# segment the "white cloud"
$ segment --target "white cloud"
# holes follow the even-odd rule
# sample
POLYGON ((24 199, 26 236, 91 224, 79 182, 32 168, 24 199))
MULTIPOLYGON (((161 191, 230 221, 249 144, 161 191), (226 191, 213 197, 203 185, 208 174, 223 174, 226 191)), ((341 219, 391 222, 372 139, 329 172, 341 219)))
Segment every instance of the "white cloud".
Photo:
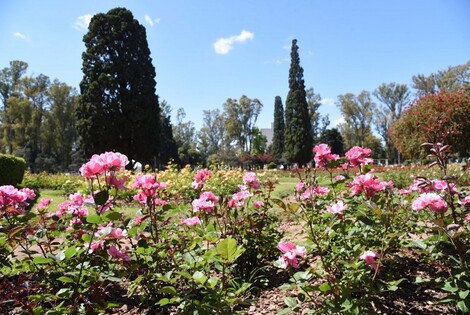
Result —
POLYGON ((216 41, 213 45, 214 49, 217 54, 226 54, 231 50, 233 49, 233 45, 236 43, 241 43, 254 38, 254 34, 248 31, 244 30, 243 29, 239 35, 232 36, 225 38, 221 38, 216 41))
POLYGON ((334 119, 333 126, 333 127, 337 127, 340 123, 341 124, 345 123, 345 121, 343 117, 341 115, 341 117, 336 119, 335 121, 334 119))
POLYGON ((13 32, 13 36, 19 39, 26 40, 27 38, 27 36, 19 32, 13 32))
POLYGON ((161 21, 160 20, 159 18, 153 19, 148 15, 144 15, 146 16, 144 17, 146 22, 152 27, 156 24, 157 24, 161 21))
POLYGON ((93 16, 92 14, 84 14, 86 15, 79 16, 76 20, 74 24, 74 28, 77 30, 81 31, 85 31, 87 30, 90 23, 91 19, 93 16))
POLYGON ((321 104, 327 106, 335 106, 335 100, 331 98, 324 98, 321 100, 321 104))

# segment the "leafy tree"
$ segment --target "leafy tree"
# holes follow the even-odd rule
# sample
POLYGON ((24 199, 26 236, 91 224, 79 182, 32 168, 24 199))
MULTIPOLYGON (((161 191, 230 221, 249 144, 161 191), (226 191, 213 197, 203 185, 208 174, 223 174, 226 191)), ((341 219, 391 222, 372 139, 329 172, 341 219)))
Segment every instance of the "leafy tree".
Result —
POLYGON ((41 74, 34 78, 30 77, 23 79, 24 93, 25 97, 29 99, 33 107, 32 117, 29 141, 26 143, 28 154, 24 156, 32 172, 34 172, 36 168, 36 160, 41 151, 41 147, 40 140, 44 114, 46 110, 45 107, 49 105, 49 97, 50 79, 45 75, 41 74))
POLYGON ((390 138, 392 142, 402 154, 408 158, 413 159, 419 157, 419 146, 425 142, 449 144, 453 146, 453 151, 459 153, 463 156, 468 156, 470 152, 468 145, 468 140, 470 136, 470 94, 462 90, 446 90, 433 94, 429 94, 421 97, 412 103, 404 112, 401 118, 394 123, 390 131, 390 138))
POLYGON ((223 112, 222 114, 218 108, 214 110, 207 110, 203 111, 203 126, 198 134, 198 148, 201 153, 203 160, 207 163, 216 163, 225 162, 229 163, 237 160, 234 148, 230 145, 227 134, 227 131, 225 127, 225 118, 223 112))
POLYGON ((388 158, 392 160, 398 159, 399 163, 399 157, 398 153, 391 143, 389 137, 389 130, 394 121, 400 118, 405 107, 409 102, 411 93, 406 84, 398 84, 393 82, 388 84, 383 83, 372 93, 379 101, 382 106, 376 108, 375 115, 375 123, 378 134, 383 138, 388 158))
POLYGON ((77 129, 81 138, 81 147, 86 155, 113 150, 119 151, 127 155, 130 161, 137 161, 152 164, 158 155, 161 134, 160 129, 160 110, 155 88, 155 72, 147 42, 145 29, 133 16, 131 12, 123 8, 115 8, 105 14, 101 13, 94 16, 91 20, 88 33, 83 38, 86 48, 82 56, 83 62, 82 68, 84 75, 80 84, 81 96, 76 114, 77 118, 77 129))
POLYGON ((326 122, 325 118, 326 116, 322 118, 318 110, 321 105, 321 98, 320 94, 315 94, 313 87, 311 87, 306 90, 306 97, 307 101, 310 120, 311 126, 311 135, 314 142, 318 139, 321 133, 322 129, 322 123, 324 128, 326 130, 325 122, 326 122))
POLYGON ((178 155, 181 165, 193 165, 197 164, 201 162, 201 157, 199 152, 197 149, 197 139, 194 124, 192 121, 182 121, 186 118, 186 114, 183 108, 179 108, 177 112, 177 124, 173 127, 175 140, 178 148, 178 155))
POLYGON ((322 132, 319 139, 320 143, 324 143, 329 145, 333 154, 337 154, 341 156, 345 154, 343 139, 341 135, 341 134, 337 128, 333 128, 331 129, 327 129, 322 132))
POLYGON ((287 161, 293 163, 305 164, 312 159, 312 153, 313 141, 311 133, 311 126, 309 114, 304 81, 303 76, 303 69, 300 65, 300 58, 298 52, 297 39, 292 40, 291 55, 291 62, 289 72, 289 91, 287 96, 285 114, 285 149, 287 161))
POLYGON ((173 132, 173 127, 171 123, 171 107, 164 99, 161 103, 161 139, 159 161, 164 165, 168 164, 172 160, 177 163, 179 163, 178 154, 178 148, 173 132))
POLYGON ((251 154, 254 155, 260 155, 265 153, 267 148, 267 138, 261 132, 259 128, 255 127, 254 126, 253 131, 252 147, 251 154))
POLYGON ((16 60, 10 62, 10 67, 2 69, 0 72, 0 97, 2 101, 2 114, 0 118, 2 123, 1 128, 2 142, 1 140, 0 152, 13 153, 13 130, 12 125, 13 123, 11 119, 8 115, 9 112, 8 107, 8 101, 10 97, 20 97, 21 83, 23 77, 29 65, 25 62, 16 60))
POLYGON ((39 169, 45 169, 51 171, 59 171, 78 170, 78 165, 72 166, 73 160, 73 154, 76 147, 77 138, 75 112, 78 100, 77 91, 68 85, 55 79, 48 90, 50 102, 50 110, 45 112, 41 135, 41 152, 36 160, 36 164, 39 169))
POLYGON ((430 75, 419 74, 412 77, 413 84, 413 88, 415 88, 417 96, 422 96, 435 93, 442 90, 453 90, 464 89, 468 91, 470 90, 470 60, 466 64, 450 67, 446 70, 441 70, 435 73, 431 73, 430 75))
POLYGON ((249 153, 252 148, 253 129, 263 105, 258 99, 251 99, 244 95, 238 100, 229 98, 224 104, 225 124, 227 132, 227 136, 237 144, 239 148, 244 153, 249 153))
POLYGON ((278 163, 282 162, 284 151, 285 144, 284 140, 285 134, 285 130, 284 109, 280 95, 275 97, 274 111, 273 136, 271 150, 274 160, 278 163))
POLYGON ((340 124, 339 128, 345 141, 346 147, 347 148, 357 145, 363 147, 366 145, 366 139, 371 133, 371 127, 370 127, 373 117, 375 106, 371 99, 370 93, 366 91, 363 91, 357 96, 351 93, 338 96, 338 105, 345 120, 345 124, 340 124))

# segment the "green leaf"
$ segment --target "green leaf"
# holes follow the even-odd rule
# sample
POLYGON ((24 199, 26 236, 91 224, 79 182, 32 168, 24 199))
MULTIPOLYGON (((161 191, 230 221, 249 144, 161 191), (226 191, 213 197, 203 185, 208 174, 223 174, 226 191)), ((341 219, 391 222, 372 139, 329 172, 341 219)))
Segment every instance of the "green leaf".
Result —
POLYGON ((470 306, 468 302, 462 300, 457 303, 458 308, 463 312, 461 313, 466 313, 470 312, 470 306))
POLYGON ((167 298, 163 298, 161 299, 156 303, 161 306, 162 306, 166 305, 170 303, 170 300, 167 298))
POLYGON ((367 217, 365 216, 359 216, 358 219, 359 220, 365 224, 370 226, 375 225, 375 222, 367 217))
POLYGON ((297 300, 295 298, 291 297, 286 297, 284 300, 285 304, 290 308, 293 309, 297 307, 298 305, 297 300))
POLYGON ((192 278, 197 282, 201 284, 203 284, 207 281, 208 277, 204 275, 205 274, 200 271, 196 271, 193 275, 192 278))
POLYGON ((323 292, 327 292, 331 290, 331 287, 329 283, 327 282, 325 282, 319 286, 320 291, 323 292))
POLYGON ((161 293, 169 294, 174 295, 178 294, 177 293, 176 289, 172 286, 166 286, 162 287, 159 291, 161 293))
POLYGON ((216 248, 217 252, 222 258, 228 262, 233 262, 237 257, 236 258, 237 248, 237 243, 235 239, 231 238, 227 238, 221 241, 220 241, 216 248))
POLYGON ((100 206, 105 205, 109 197, 109 194, 107 190, 102 190, 94 195, 93 197, 95 204, 100 206))
POLYGON ((387 283, 388 287, 389 290, 391 291, 395 291, 397 290, 400 283, 406 280, 406 278, 402 278, 400 279, 395 281, 391 281, 387 283))
POLYGON ((72 247, 67 248, 67 250, 65 250, 65 258, 69 259, 75 255, 77 251, 76 247, 74 246, 70 246, 72 247))
POLYGON ((33 259, 33 263, 36 264, 47 264, 53 261, 53 259, 52 258, 40 257, 34 257, 33 259))
POLYGON ((74 280, 68 277, 62 276, 56 279, 58 280, 65 283, 73 283, 74 281, 74 280))
POLYGON ((82 240, 86 243, 89 243, 91 240, 91 236, 88 234, 84 234, 81 236, 82 240))
POLYGON ((122 214, 116 211, 108 211, 102 216, 108 221, 116 221, 121 219, 122 218, 122 214))
POLYGON ((464 290, 466 291, 461 291, 458 293, 460 298, 461 299, 463 300, 467 298, 468 295, 469 297, 470 290, 464 290))
POLYGON ((215 277, 210 277, 212 278, 209 278, 206 284, 207 287, 211 289, 215 287, 217 284, 219 280, 215 277))
POLYGON ((95 214, 91 214, 86 217, 87 222, 90 223, 95 224, 99 224, 103 222, 102 218, 99 215, 95 214))

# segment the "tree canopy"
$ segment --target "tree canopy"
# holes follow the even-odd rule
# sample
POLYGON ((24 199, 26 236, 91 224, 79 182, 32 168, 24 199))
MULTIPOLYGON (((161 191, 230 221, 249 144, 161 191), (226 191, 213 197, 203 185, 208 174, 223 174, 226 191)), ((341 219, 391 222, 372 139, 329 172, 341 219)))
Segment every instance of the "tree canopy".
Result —
POLYGON ((401 118, 394 123, 390 131, 390 137, 395 147, 404 155, 409 158, 418 158, 420 154, 419 146, 425 142, 448 144, 453 146, 453 151, 466 156, 470 155, 470 150, 468 146, 468 140, 470 136, 470 94, 462 90, 445 90, 434 94, 425 95, 421 97, 414 102, 406 109, 401 118))
POLYGON ((292 42, 291 53, 291 62, 289 72, 289 91, 287 96, 285 114, 285 150, 287 161, 291 163, 307 164, 312 158, 312 153, 313 141, 311 133, 311 124, 307 101, 304 81, 303 76, 303 69, 300 65, 300 59, 298 51, 297 41, 295 38, 292 42))
POLYGON ((81 147, 86 155, 115 150, 127 155, 130 161, 134 160, 153 165, 159 155, 160 135, 160 110, 156 93, 155 71, 148 46, 145 28, 135 19, 129 10, 122 8, 114 8, 107 13, 96 14, 91 20, 88 33, 83 38, 86 48, 82 56, 83 61, 82 68, 84 76, 80 84, 81 95, 77 112, 77 127, 80 138, 81 147))

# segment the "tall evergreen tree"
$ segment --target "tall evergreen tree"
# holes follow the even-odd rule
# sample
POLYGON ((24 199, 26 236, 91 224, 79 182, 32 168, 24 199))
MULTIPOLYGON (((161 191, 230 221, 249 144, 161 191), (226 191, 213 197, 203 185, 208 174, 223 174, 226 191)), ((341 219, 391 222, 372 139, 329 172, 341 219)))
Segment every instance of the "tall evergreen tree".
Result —
POLYGON ((283 104, 280 96, 276 96, 274 106, 274 112, 273 135, 271 153, 272 153, 274 161, 278 163, 282 162, 284 151, 285 144, 284 137, 285 130, 284 109, 283 104))
POLYGON ((86 48, 82 56, 83 62, 82 68, 84 75, 80 84, 81 96, 77 111, 77 127, 81 140, 81 148, 87 156, 105 151, 115 150, 125 154, 132 160, 153 164, 158 155, 160 140, 160 110, 156 93, 155 70, 152 61, 147 41, 145 28, 135 19, 129 10, 122 8, 115 8, 105 14, 101 13, 94 16, 91 21, 88 32, 83 38, 86 48))
POLYGON ((305 164, 312 159, 312 151, 313 141, 311 133, 311 127, 303 75, 303 69, 300 65, 300 60, 298 52, 297 39, 292 40, 291 57, 291 63, 289 73, 289 90, 286 101, 285 120, 285 149, 287 161, 293 163, 305 164))

